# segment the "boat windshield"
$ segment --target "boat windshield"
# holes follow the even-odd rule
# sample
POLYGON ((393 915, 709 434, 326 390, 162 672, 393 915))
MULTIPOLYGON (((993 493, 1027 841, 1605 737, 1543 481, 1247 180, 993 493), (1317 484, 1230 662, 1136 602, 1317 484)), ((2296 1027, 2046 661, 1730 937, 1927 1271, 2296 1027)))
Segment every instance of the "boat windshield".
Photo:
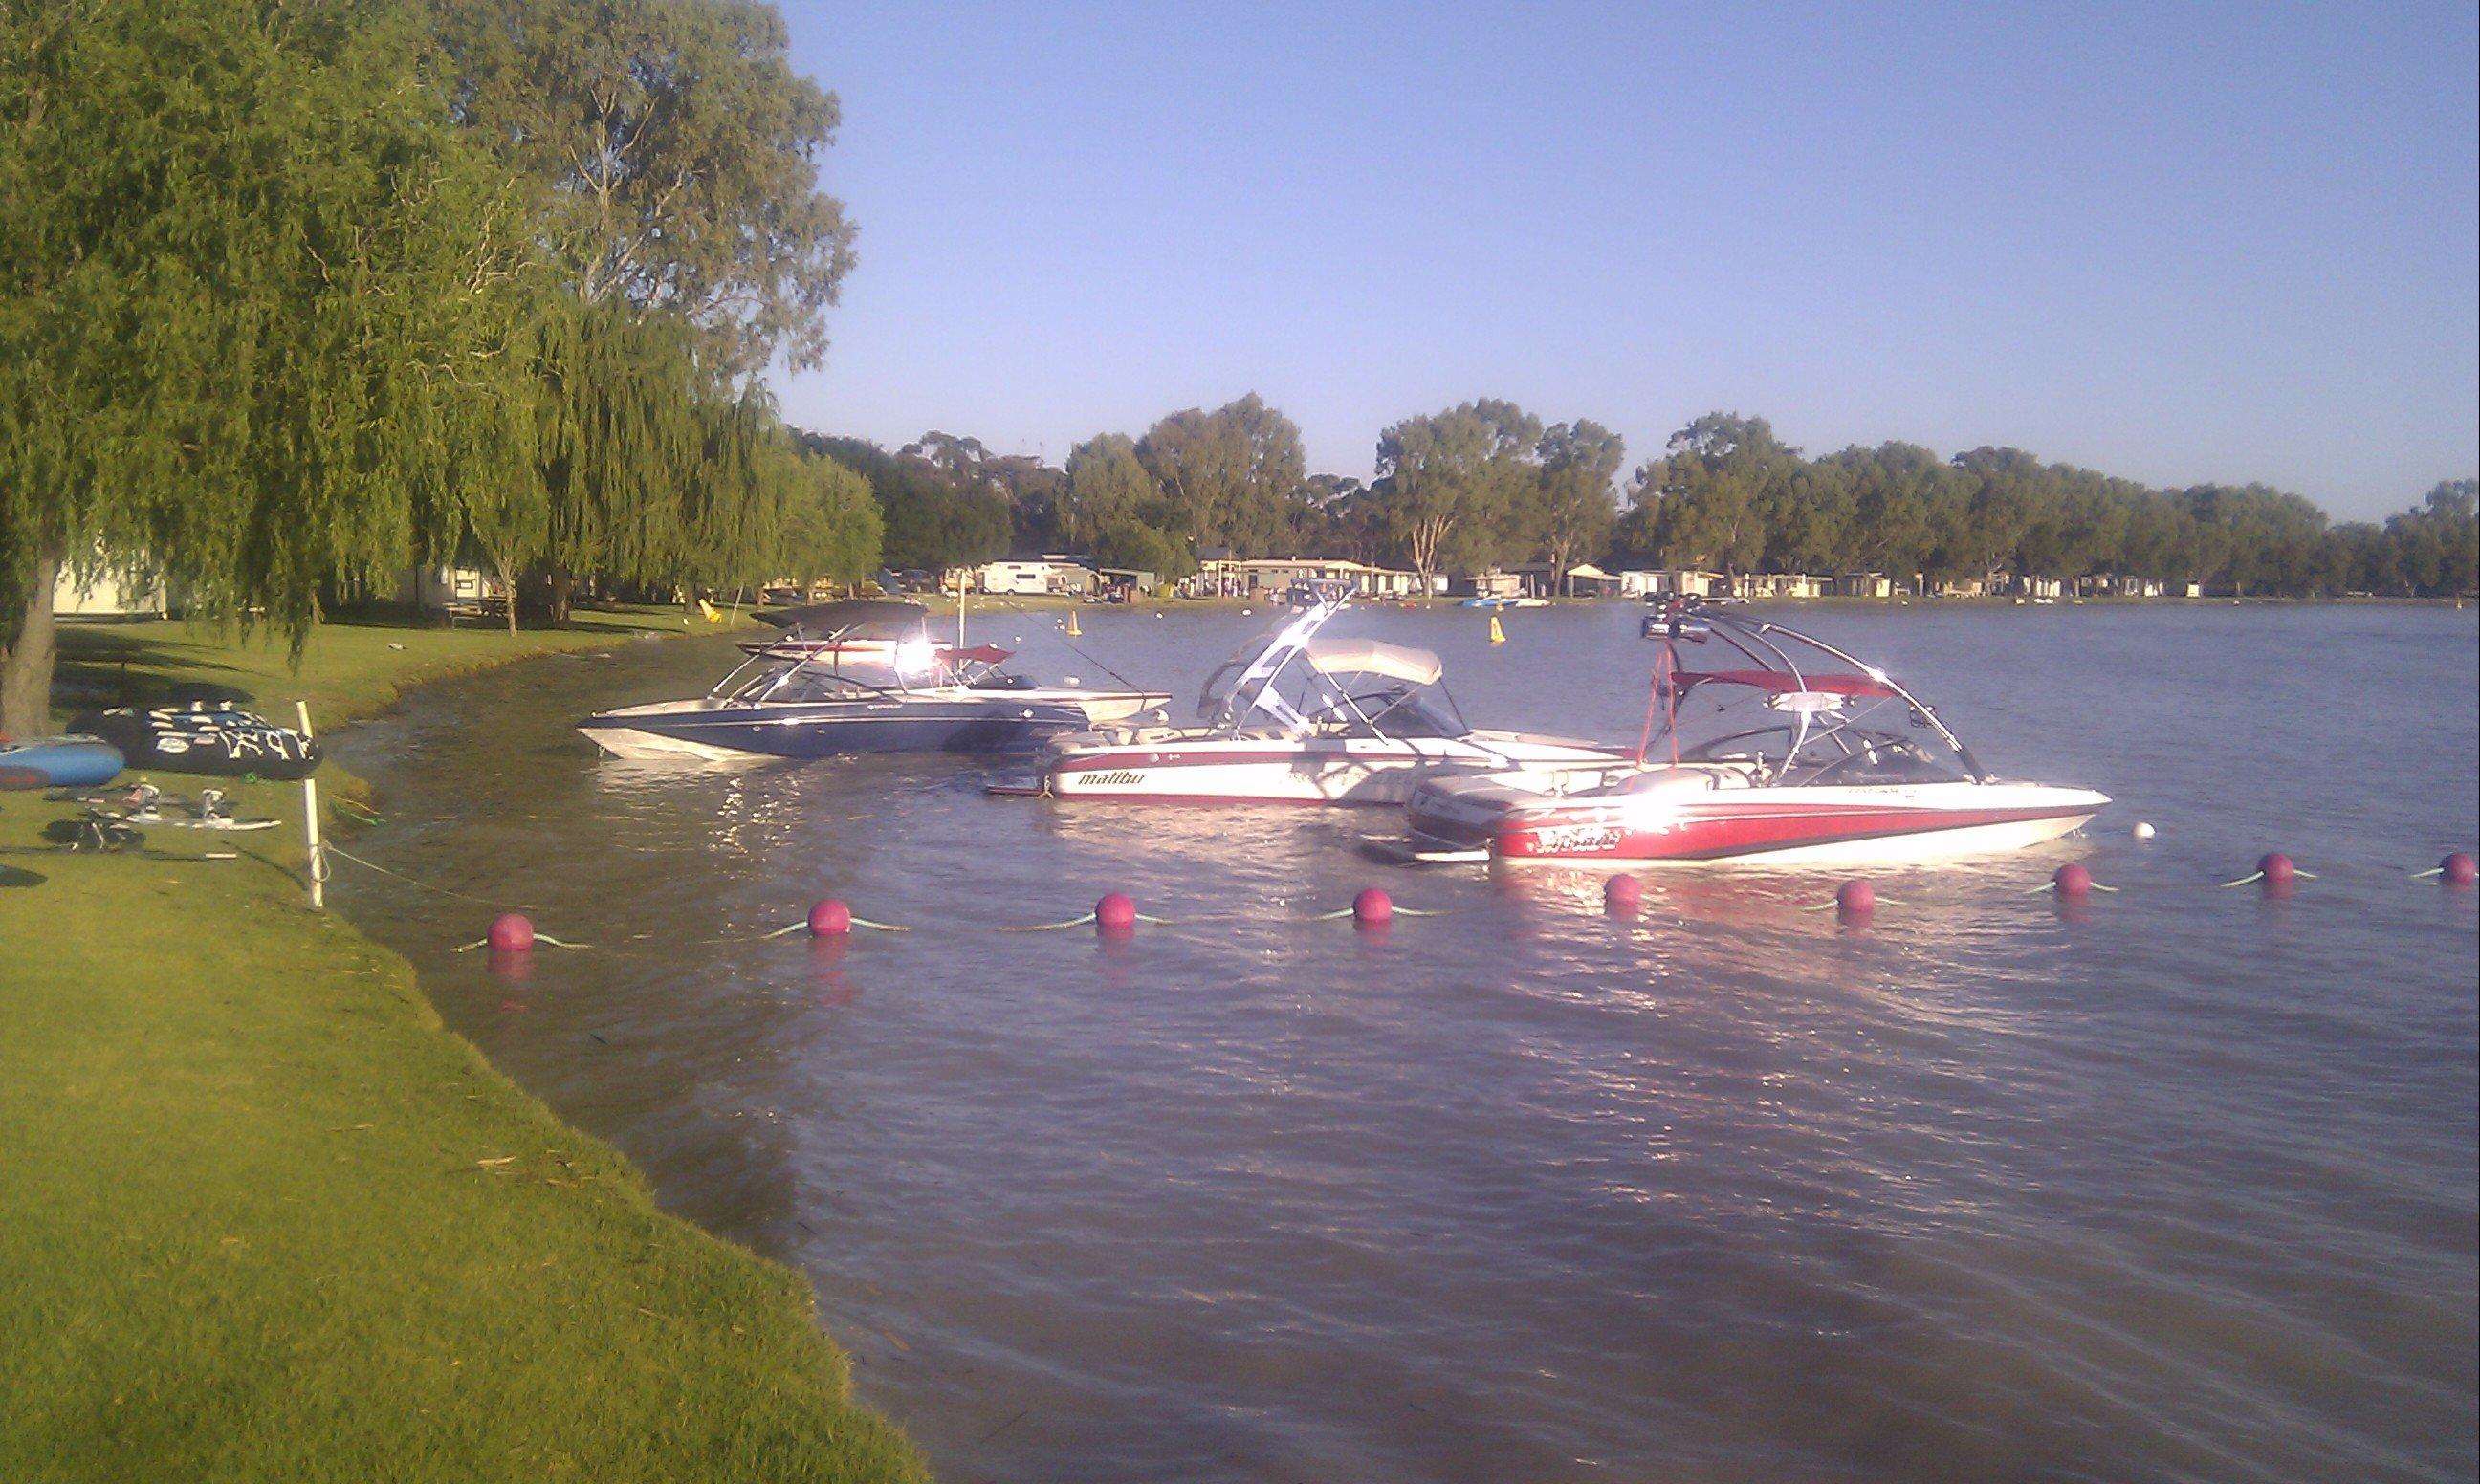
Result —
POLYGON ((1273 727, 1291 736, 1449 738, 1465 736, 1470 730, 1443 685, 1435 654, 1370 639, 1324 639, 1317 632, 1349 601, 1349 589, 1313 591, 1305 595, 1305 610, 1284 623, 1257 648, 1234 656, 1209 678, 1200 696, 1200 714, 1222 729, 1273 727))
POLYGON ((745 704, 758 703, 793 704, 861 699, 899 689, 891 670, 883 671, 884 683, 873 683, 850 668, 827 669, 813 661, 796 659, 762 666, 728 692, 718 691, 718 697, 745 704))
POLYGON ((1748 770, 1762 782, 1783 785, 1901 784, 1983 780, 1989 777, 1931 709, 1888 674, 1815 637, 1723 606, 1689 601, 1672 602, 1644 620, 1643 635, 1662 644, 1644 739, 1644 760, 1728 764, 1748 770))
POLYGON ((1443 690, 1353 675, 1325 677, 1324 699, 1308 703, 1304 711, 1312 729, 1319 735, 1356 737, 1417 738, 1455 738, 1466 735, 1471 729, 1443 690))

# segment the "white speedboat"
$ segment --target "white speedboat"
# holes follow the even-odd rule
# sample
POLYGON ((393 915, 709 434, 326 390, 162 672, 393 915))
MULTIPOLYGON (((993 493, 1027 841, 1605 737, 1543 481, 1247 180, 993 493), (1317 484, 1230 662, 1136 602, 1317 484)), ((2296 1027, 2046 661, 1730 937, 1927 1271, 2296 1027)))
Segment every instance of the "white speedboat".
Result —
POLYGON ((1207 724, 1189 728, 1125 725, 1060 735, 1047 744, 1030 780, 993 784, 994 792, 1162 803, 1402 804, 1419 780, 1441 774, 1542 778, 1578 769, 1605 772, 1629 761, 1623 753, 1572 739, 1471 728, 1442 685, 1440 660, 1429 652, 1365 638, 1319 638, 1318 631, 1349 600, 1349 589, 1322 589, 1261 648, 1226 663, 1207 682, 1199 706, 1207 724))
POLYGON ((2083 826, 2109 800, 2089 789, 2003 780, 1987 772, 1928 706, 1883 672, 1804 633, 1691 599, 1645 619, 1645 636, 1663 642, 1655 676, 1655 704, 1638 763, 1606 777, 1437 779, 1423 781, 1408 801, 1408 855, 1416 858, 1562 862, 1615 866, 1745 858, 1788 865, 1927 861, 2018 849, 2055 839, 2083 826), (1711 646, 1706 668, 1689 668, 1680 645, 1711 646))
POLYGON ((1038 686, 995 668, 1009 651, 935 644, 926 633, 926 612, 918 604, 885 601, 856 601, 757 615, 787 629, 783 638, 744 648, 750 656, 705 696, 600 711, 578 726, 604 753, 622 758, 719 760, 753 755, 804 758, 868 753, 937 751, 984 754, 1032 751, 1052 735, 1135 715, 1169 702, 1165 694, 1038 686))

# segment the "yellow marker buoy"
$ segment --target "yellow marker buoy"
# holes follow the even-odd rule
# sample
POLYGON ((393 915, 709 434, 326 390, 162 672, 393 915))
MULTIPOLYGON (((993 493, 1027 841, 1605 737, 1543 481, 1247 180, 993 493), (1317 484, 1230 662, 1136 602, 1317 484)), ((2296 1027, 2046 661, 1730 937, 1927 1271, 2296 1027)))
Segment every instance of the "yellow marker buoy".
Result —
POLYGON ((1489 617, 1488 642, 1492 644, 1504 644, 1507 640, 1499 617, 1494 613, 1489 617))
POLYGON ((1072 608, 1065 627, 1065 633, 1070 637, 1081 636, 1081 629, 1079 626, 1077 609, 1072 608))

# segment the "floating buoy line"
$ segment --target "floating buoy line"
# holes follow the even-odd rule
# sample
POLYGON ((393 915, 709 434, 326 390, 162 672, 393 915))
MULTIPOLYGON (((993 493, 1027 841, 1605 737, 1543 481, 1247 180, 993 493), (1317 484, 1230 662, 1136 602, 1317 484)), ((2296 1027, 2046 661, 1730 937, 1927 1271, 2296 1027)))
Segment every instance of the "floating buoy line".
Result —
MULTIPOLYGON (((863 917, 840 897, 819 899, 803 917, 761 933, 693 940, 698 944, 759 943, 804 934, 815 940, 845 940, 859 931, 897 934, 915 933, 916 926, 863 917)), ((965 930, 1018 934, 1052 932, 1090 926, 1104 938, 1129 937, 1140 925, 1178 927, 1175 919, 1143 913, 1129 895, 1115 890, 1100 897, 1090 910, 1066 919, 1029 924, 961 924, 965 930)), ((565 940, 538 930, 523 910, 504 910, 491 920, 483 937, 456 947, 458 953, 489 948, 495 957, 526 955, 537 944, 580 952, 595 945, 565 940)), ((1449 910, 1412 908, 1397 904, 1383 887, 1362 888, 1346 907, 1305 914, 1300 922, 1351 920, 1362 930, 1385 930, 1396 917, 1422 918, 1450 915, 1449 910)), ((1880 908, 1903 905, 1879 893, 1871 879, 1851 878, 1839 883, 1831 899, 1802 908, 1811 912, 1833 911, 1846 925, 1868 926, 1880 908)), ((2220 884, 2224 889, 2260 883, 2268 897, 2287 897, 2299 883, 2320 880, 2279 851, 2261 855, 2252 872, 2220 884)), ((2063 903, 2084 904, 2096 893, 2114 893, 2123 889, 2098 882, 2082 862, 2066 862, 2028 893, 2048 893, 2063 903)), ((1615 919, 1633 919, 1642 912, 1646 891, 1637 876, 1620 872, 1605 880, 1601 894, 1604 914, 1615 919)), ((2412 880, 2437 880, 2449 888, 2468 889, 2480 883, 2480 866, 2469 852, 2444 855, 2436 866, 2410 874, 2412 880)), ((462 900, 496 906, 487 899, 421 880, 329 845, 325 853, 390 878, 462 900)))

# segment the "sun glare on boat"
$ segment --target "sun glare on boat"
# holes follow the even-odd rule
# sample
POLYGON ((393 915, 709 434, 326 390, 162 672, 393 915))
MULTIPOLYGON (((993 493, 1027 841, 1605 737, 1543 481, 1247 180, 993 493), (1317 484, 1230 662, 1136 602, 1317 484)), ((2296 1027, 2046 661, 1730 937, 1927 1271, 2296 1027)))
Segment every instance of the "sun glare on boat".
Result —
POLYGON ((926 639, 909 639, 898 644, 893 651, 893 662, 898 673, 908 678, 929 674, 937 665, 936 646, 926 639))

